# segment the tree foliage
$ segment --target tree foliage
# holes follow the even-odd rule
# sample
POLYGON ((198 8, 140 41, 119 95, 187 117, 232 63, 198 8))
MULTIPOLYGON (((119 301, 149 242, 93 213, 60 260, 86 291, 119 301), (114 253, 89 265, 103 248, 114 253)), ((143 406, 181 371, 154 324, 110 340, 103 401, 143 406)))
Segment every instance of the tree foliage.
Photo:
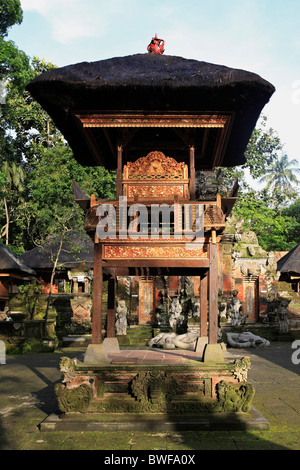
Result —
POLYGON ((21 24, 23 19, 23 13, 20 2, 19 0, 0 0, 0 36, 2 37, 6 36, 9 28, 15 24, 21 24))
POLYGON ((255 232, 262 248, 267 251, 287 251, 300 242, 300 200, 298 207, 298 220, 294 213, 288 211, 284 213, 280 213, 276 208, 272 208, 266 204, 263 198, 258 196, 257 192, 250 190, 239 199, 236 204, 234 210, 234 214, 239 218, 244 219, 244 227, 255 232))

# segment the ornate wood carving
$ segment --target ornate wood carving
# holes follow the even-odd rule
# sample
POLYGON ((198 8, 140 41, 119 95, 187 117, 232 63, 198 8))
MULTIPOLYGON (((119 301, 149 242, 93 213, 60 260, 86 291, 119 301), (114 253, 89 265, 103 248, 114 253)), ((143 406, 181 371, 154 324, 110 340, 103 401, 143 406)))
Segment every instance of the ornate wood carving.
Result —
POLYGON ((76 114, 76 116, 81 122, 84 128, 101 127, 122 127, 126 128, 135 127, 163 127, 186 128, 224 128, 230 121, 230 115, 203 115, 199 116, 195 115, 157 115, 127 114, 92 114, 76 114))
POLYGON ((157 151, 152 151, 146 156, 140 158, 134 162, 129 162, 124 167, 124 179, 134 180, 136 179, 141 180, 156 179, 188 179, 188 167, 182 162, 178 162, 174 159, 166 156, 161 152, 157 151))
POLYGON ((139 284, 139 321, 147 322, 155 320, 154 309, 154 277, 147 277, 145 278, 141 277, 139 284))
POLYGON ((216 205, 211 204, 206 207, 204 214, 204 223, 205 227, 209 227, 209 226, 213 227, 224 226, 225 224, 225 216, 222 210, 216 205))
POLYGON ((127 190, 127 198, 131 199, 137 196, 140 198, 148 199, 151 198, 166 198, 173 199, 175 195, 185 199, 185 189, 183 185, 179 185, 173 186, 175 185, 133 185, 135 186, 128 185, 127 190))
POLYGON ((204 250, 204 248, 198 248, 186 247, 186 245, 176 246, 142 246, 134 245, 136 246, 123 245, 125 246, 117 245, 104 245, 104 249, 103 258, 108 260, 111 259, 182 259, 207 258, 207 254, 204 250))
POLYGON ((140 158, 134 162, 129 162, 124 167, 124 178, 123 180, 124 194, 128 199, 132 199, 137 196, 142 199, 165 198, 173 199, 175 195, 185 199, 189 197, 188 185, 189 187, 188 168, 183 162, 178 162, 174 159, 166 156, 161 152, 157 151, 153 151, 146 156, 140 158))

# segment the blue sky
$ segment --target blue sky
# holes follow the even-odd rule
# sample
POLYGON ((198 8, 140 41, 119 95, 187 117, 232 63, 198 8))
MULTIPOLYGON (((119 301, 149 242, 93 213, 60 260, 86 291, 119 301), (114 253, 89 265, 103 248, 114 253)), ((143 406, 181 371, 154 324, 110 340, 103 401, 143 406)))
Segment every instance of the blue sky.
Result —
POLYGON ((277 90, 270 102, 264 109, 264 113, 268 118, 268 126, 274 128, 285 145, 285 150, 290 159, 296 158, 300 162, 300 0, 154 0, 150 1, 136 0, 20 0, 24 15, 23 24, 12 27, 8 37, 15 42, 17 46, 31 57, 36 56, 59 66, 86 61, 93 61, 113 57, 147 52, 146 48, 155 33, 165 40, 165 54, 195 59, 242 69, 257 73, 274 85, 277 90))

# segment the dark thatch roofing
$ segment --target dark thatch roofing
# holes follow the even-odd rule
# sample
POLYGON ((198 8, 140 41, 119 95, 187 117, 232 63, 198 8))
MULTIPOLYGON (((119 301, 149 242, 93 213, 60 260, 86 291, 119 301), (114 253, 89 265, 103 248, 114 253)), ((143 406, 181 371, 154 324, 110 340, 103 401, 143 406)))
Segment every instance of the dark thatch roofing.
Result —
POLYGON ((16 274, 24 276, 36 276, 35 271, 30 267, 25 262, 20 259, 6 247, 0 244, 0 272, 5 273, 12 274, 16 274))
POLYGON ((282 274, 286 273, 287 274, 300 274, 300 243, 297 245, 284 256, 277 262, 277 271, 281 272, 282 274))
MULTIPOLYGON (((116 159, 112 159, 111 148, 120 140, 120 133, 116 137, 112 132, 107 141, 103 141, 103 130, 92 130, 89 134, 94 133, 89 143, 74 118, 74 114, 83 112, 92 113, 155 113, 224 114, 228 113, 234 117, 231 133, 222 161, 222 166, 232 166, 245 163, 244 152, 261 111, 275 91, 274 86, 256 74, 219 65, 173 56, 165 56, 154 54, 136 54, 131 56, 119 57, 93 62, 85 62, 67 66, 50 71, 37 77, 27 85, 27 89, 49 114, 68 141, 78 162, 84 165, 93 165, 98 164, 93 153, 93 148, 98 144, 104 154, 103 161, 106 168, 116 168, 116 159)), ((196 169, 208 168, 212 165, 209 151, 206 163, 200 161, 203 138, 201 133, 201 139, 195 140, 196 148, 196 169)), ((160 149, 151 147, 148 151, 160 149)), ((178 146, 177 157, 181 153, 178 146)), ((216 136, 212 146, 218 140, 216 136)), ((141 141, 146 140, 143 134, 141 141)))
MULTIPOLYGON (((78 239, 73 238, 65 241, 62 248, 58 261, 60 266, 62 266, 66 269, 72 269, 79 266, 83 261, 87 267, 92 268, 93 266, 93 243, 87 235, 84 235, 78 239)), ((52 253, 56 254, 56 244, 50 244, 47 246, 34 248, 20 256, 21 260, 37 271, 42 270, 47 270, 52 269, 53 265, 52 257, 52 253)))

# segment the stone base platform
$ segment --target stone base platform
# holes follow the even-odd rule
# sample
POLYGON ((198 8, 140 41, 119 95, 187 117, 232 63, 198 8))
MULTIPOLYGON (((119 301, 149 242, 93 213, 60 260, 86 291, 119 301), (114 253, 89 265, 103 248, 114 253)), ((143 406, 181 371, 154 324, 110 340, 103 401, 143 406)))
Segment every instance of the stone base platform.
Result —
POLYGON ((142 413, 131 415, 123 413, 95 414, 96 413, 77 414, 67 413, 59 415, 55 414, 49 415, 40 425, 40 431, 45 432, 58 431, 71 432, 104 431, 110 432, 123 431, 171 432, 186 431, 217 431, 240 430, 244 431, 255 430, 269 430, 269 423, 252 405, 249 413, 238 412, 236 413, 227 412, 221 413, 204 413, 200 416, 190 415, 179 416, 177 415, 155 414, 148 414, 142 413))
POLYGON ((148 349, 144 350, 119 350, 118 344, 109 344, 107 350, 101 345, 93 345, 88 347, 86 354, 79 358, 73 359, 62 357, 60 363, 60 369, 63 375, 62 382, 55 385, 55 391, 62 418, 56 419, 50 418, 43 426, 66 426, 72 423, 78 423, 78 427, 118 429, 118 426, 135 429, 137 425, 173 429, 200 429, 203 425, 207 428, 234 426, 244 429, 246 424, 257 420, 258 416, 254 419, 251 404, 255 391, 253 385, 247 382, 247 372, 250 366, 250 360, 248 356, 238 359, 227 356, 226 352, 220 356, 220 350, 212 350, 207 361, 197 351, 167 350, 148 349), (217 358, 219 362, 212 362, 217 358))

